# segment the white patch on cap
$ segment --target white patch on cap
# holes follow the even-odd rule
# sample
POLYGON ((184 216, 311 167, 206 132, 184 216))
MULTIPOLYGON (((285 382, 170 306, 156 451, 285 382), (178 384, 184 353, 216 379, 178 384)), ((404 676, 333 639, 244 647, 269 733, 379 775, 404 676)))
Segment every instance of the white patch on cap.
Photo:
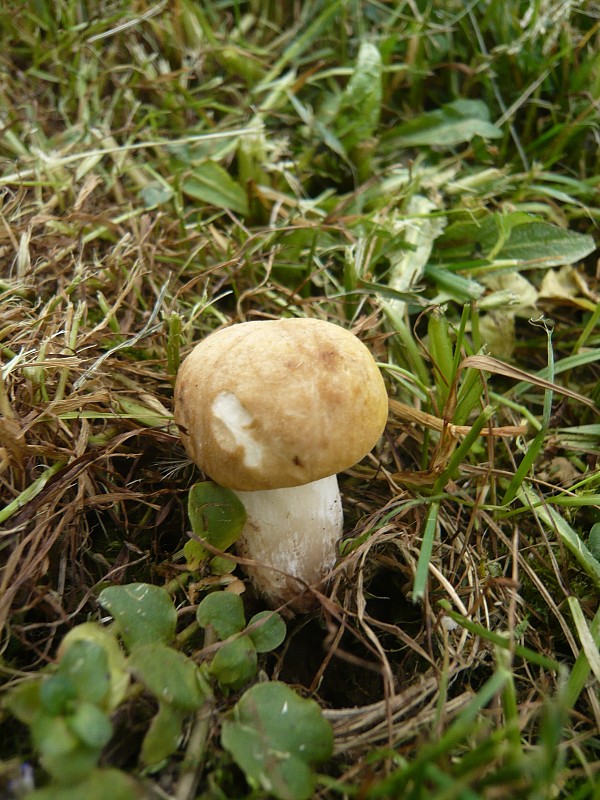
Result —
MULTIPOLYGON (((212 414, 223 424, 234 439, 235 447, 242 447, 244 452, 243 460, 246 467, 253 468, 260 466, 263 458, 263 448, 254 438, 248 429, 252 424, 254 420, 252 416, 233 393, 224 391, 217 395, 212 405, 212 414)), ((225 441, 221 444, 226 447, 225 441)))

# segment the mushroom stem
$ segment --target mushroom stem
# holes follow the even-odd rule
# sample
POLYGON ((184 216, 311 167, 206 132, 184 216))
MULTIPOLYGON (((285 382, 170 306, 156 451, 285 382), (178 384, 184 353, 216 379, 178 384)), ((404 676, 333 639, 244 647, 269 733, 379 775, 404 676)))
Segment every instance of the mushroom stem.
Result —
POLYGON ((289 602, 291 607, 298 611, 307 611, 315 602, 307 593, 302 597, 304 583, 312 585, 320 582, 335 563, 336 555, 336 544, 342 534, 343 518, 341 501, 336 474, 301 486, 257 491, 235 491, 247 511, 247 522, 237 545, 238 553, 245 558, 260 562, 261 566, 249 565, 244 567, 258 591, 274 606, 289 602))

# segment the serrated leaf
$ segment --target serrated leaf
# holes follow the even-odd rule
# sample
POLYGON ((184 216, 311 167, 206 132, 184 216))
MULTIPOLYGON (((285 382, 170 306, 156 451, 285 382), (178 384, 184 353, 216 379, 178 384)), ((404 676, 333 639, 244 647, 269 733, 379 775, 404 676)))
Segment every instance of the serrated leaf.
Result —
POLYGON ((230 175, 224 168, 215 162, 208 160, 193 169, 183 181, 182 190, 188 196, 213 206, 244 215, 248 215, 248 199, 245 190, 230 175))
POLYGON ((252 679, 256 673, 257 665, 257 652, 252 640, 247 636, 241 636, 224 643, 216 653, 210 665, 210 671, 215 677, 222 688, 238 689, 252 679))
POLYGON ((141 645, 159 642, 170 642, 174 635, 177 619, 176 611, 170 595, 163 588, 143 583, 134 583, 129 585, 108 587, 102 591, 98 599, 101 605, 110 612, 114 619, 120 635, 128 649, 141 645))
POLYGON ((159 764, 176 751, 182 736, 182 728, 187 712, 165 703, 159 703, 159 710, 154 717, 142 743, 141 756, 143 763, 149 766, 155 766, 159 764))
MULTIPOLYGON (((233 492, 210 481, 196 483, 191 489, 188 496, 188 513, 193 533, 219 550, 224 551, 234 543, 242 532, 246 521, 246 513, 242 503, 233 492)), ((209 553, 197 541, 193 554, 196 559, 200 559, 202 552, 208 559, 209 553)))
POLYGON ((245 628, 245 616, 243 602, 239 596, 230 592, 218 591, 206 596, 200 603, 197 610, 197 621, 202 628, 212 626, 219 639, 224 640, 245 628))
POLYGON ((166 703, 185 711, 194 711, 202 705, 204 697, 199 685, 197 665, 182 653, 159 643, 135 646, 128 660, 128 664, 148 690, 154 694, 160 702, 166 703))
POLYGON ((278 613, 266 610, 255 614, 250 620, 248 624, 248 635, 252 640, 258 653, 268 652, 276 648, 284 641, 286 634, 286 625, 282 618, 278 613), (254 627, 255 623, 259 623, 257 627, 254 627))
POLYGON ((434 146, 447 148, 470 141, 476 136, 488 139, 502 138, 504 132, 489 121, 489 112, 483 101, 458 100, 434 111, 427 112, 397 127, 393 133, 394 143, 403 146, 434 146))

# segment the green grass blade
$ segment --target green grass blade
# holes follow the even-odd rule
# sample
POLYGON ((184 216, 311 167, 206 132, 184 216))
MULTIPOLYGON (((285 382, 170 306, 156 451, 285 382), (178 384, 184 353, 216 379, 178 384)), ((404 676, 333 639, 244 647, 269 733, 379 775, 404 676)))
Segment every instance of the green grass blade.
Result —
MULTIPOLYGON (((550 422, 553 393, 551 389, 545 389, 542 421, 542 426, 529 446, 510 482, 502 501, 502 505, 507 505, 513 501, 522 484, 542 449, 550 422)), ((554 364, 551 329, 543 322, 547 335, 548 377, 549 382, 554 382, 554 364)))
POLYGON ((0 523, 3 523, 39 494, 51 479, 55 475, 64 467, 66 462, 62 461, 58 461, 46 469, 39 478, 34 481, 22 492, 2 509, 0 509, 0 523))
MULTIPOLYGON (((577 658, 569 676, 564 692, 565 702, 566 706, 571 710, 575 705, 588 680, 591 669, 590 662, 586 651, 582 649, 577 658)), ((588 631, 592 641, 594 656, 597 657, 598 650, 600 647, 600 608, 596 613, 589 627, 584 619, 583 622, 588 631)), ((569 598, 569 603, 570 607, 573 601, 578 606, 578 602, 573 598, 569 598)))
POLYGON ((446 614, 458 624, 472 634, 480 637, 496 646, 507 650, 511 650, 515 655, 531 663, 553 671, 562 671, 560 663, 552 659, 550 659, 531 649, 514 643, 510 638, 493 632, 455 612, 447 601, 442 600, 438 603, 444 610, 446 614))
MULTIPOLYGON (((552 530, 556 532, 563 543, 574 556, 578 562, 600 588, 600 563, 594 556, 580 537, 559 513, 552 506, 541 505, 536 512, 540 519, 552 530)), ((527 492, 525 496, 529 499, 525 503, 528 507, 538 500, 532 492, 527 492)))
POLYGON ((507 679, 506 673, 502 670, 498 670, 483 686, 454 722, 438 740, 424 746, 414 760, 371 788, 365 796, 371 800, 376 800, 380 798, 403 797, 402 793, 411 779, 423 774, 427 766, 436 759, 448 753, 473 732, 473 727, 480 713, 504 687, 507 679))
POLYGON ((413 602, 421 601, 425 596, 427 585, 428 570, 434 543, 437 526, 437 521, 439 509, 439 503, 435 502, 431 504, 424 529, 423 537, 416 570, 412 595, 413 602))

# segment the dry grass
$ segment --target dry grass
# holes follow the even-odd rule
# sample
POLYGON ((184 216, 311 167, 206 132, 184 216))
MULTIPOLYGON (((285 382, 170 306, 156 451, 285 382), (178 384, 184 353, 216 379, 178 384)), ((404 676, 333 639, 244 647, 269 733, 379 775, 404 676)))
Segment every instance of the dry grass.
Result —
MULTIPOLYGON (((425 271, 405 290, 389 278, 406 232, 398 226, 412 194, 426 192, 452 222, 515 208, 587 234, 597 221, 597 157, 582 134, 588 120, 577 95, 561 91, 553 107, 524 64, 498 46, 491 57, 500 75, 516 74, 518 86, 504 105, 515 114, 532 92, 549 121, 537 131, 531 107, 495 149, 479 141, 447 154, 395 153, 394 127, 401 116, 475 90, 477 53, 468 61, 464 19, 412 18, 412 3, 402 4, 397 16, 384 4, 363 4, 373 18, 345 10, 343 38, 317 2, 285 11, 249 2, 244 18, 233 5, 177 3, 172 15, 163 6, 95 4, 95 15, 81 3, 64 1, 53 12, 45 2, 4 20, 0 191, 0 521, 2 672, 7 682, 52 663, 61 638, 73 626, 100 613, 96 597, 101 586, 138 580, 165 585, 188 570, 179 553, 187 540, 186 491, 197 476, 186 461, 171 419, 173 384, 178 365, 195 342, 220 325, 256 318, 314 315, 354 329, 382 363, 391 396, 390 423, 376 452, 341 478, 346 515, 343 557, 324 590, 320 620, 295 621, 281 654, 267 669, 319 698, 335 731, 336 758, 321 796, 402 797, 399 774, 412 762, 442 797, 596 797, 600 719, 598 691, 598 552, 587 536, 598 519, 598 275, 593 257, 580 261, 577 290, 539 299, 537 310, 554 317, 557 373, 527 377, 547 367, 546 335, 518 316, 510 366, 466 360, 479 351, 477 324, 485 313, 425 271), (360 167, 340 160, 315 120, 337 86, 344 86, 364 29, 382 45, 394 38, 406 43, 406 59, 388 58, 381 123, 373 132, 377 177, 355 185, 360 167), (249 191, 248 215, 189 195, 182 186, 208 155, 249 191), (430 308, 449 303, 442 353, 433 340, 430 308), (456 183, 486 172, 495 168, 497 195, 484 179, 456 197, 456 183), (448 43, 449 78, 435 59, 435 37, 448 43), (537 458, 526 475, 514 482, 527 446, 537 458), (510 167, 524 150, 546 168, 510 167), (497 674, 503 677, 487 705, 477 706, 497 674), (554 746, 543 719, 553 712, 558 719, 554 746), (459 418, 470 381, 477 382, 465 418, 459 418), (261 135, 228 135, 258 121, 261 135), (544 391, 555 391, 551 418, 544 414, 544 391), (387 188, 407 166, 413 173, 387 188)), ((597 37, 597 8, 584 2, 586 21, 573 14, 567 23, 581 25, 571 57, 597 91, 597 60, 588 50, 597 37)), ((483 284, 487 268, 474 250, 454 272, 483 284)), ((202 574, 179 595, 183 608, 196 605, 202 574)), ((2 737, 1 757, 23 755, 8 735, 2 737)), ((489 99, 503 83, 481 78, 481 95, 489 99)), ((540 272, 512 266, 540 289, 540 272)), ((500 35, 490 8, 486 36, 500 35)), ((433 256, 445 260, 451 238, 433 256)))

